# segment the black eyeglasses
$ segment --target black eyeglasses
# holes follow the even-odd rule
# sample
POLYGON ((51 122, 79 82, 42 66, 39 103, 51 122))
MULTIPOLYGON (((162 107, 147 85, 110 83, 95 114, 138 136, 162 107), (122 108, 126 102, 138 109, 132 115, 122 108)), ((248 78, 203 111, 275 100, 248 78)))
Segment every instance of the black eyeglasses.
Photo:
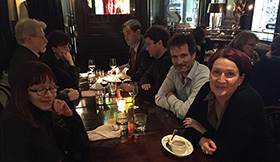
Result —
POLYGON ((59 87, 60 86, 54 85, 53 87, 45 88, 40 88, 36 90, 35 90, 28 88, 28 91, 35 92, 36 92, 38 96, 43 96, 47 93, 48 89, 52 94, 56 93, 59 87))

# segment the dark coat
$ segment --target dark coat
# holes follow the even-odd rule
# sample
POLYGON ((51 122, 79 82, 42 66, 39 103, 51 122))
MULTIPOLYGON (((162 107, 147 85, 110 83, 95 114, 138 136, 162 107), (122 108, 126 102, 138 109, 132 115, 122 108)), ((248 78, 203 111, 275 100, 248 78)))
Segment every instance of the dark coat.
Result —
POLYGON ((32 51, 27 48, 23 46, 19 46, 17 50, 14 53, 9 66, 8 76, 8 80, 11 87, 12 87, 15 81, 15 77, 17 68, 23 64, 29 61, 39 61, 39 59, 32 51))
POLYGON ((215 129, 211 126, 207 119, 208 105, 208 101, 204 101, 204 99, 208 94, 210 90, 209 81, 201 88, 189 110, 186 116, 193 118, 203 125, 208 130, 204 135, 192 128, 185 128, 185 136, 195 145, 197 145, 201 137, 204 136, 211 139, 215 142, 217 149, 213 155, 220 161, 225 162, 247 162, 251 161, 258 162, 268 161, 273 162, 279 159, 279 154, 274 140, 269 130, 265 120, 262 101, 260 96, 248 83, 243 83, 235 92, 230 99, 219 127, 215 129))
POLYGON ((253 67, 250 72, 246 77, 246 81, 250 83, 261 95, 263 99, 265 107, 266 106, 275 105, 279 105, 280 102, 278 101, 280 98, 280 71, 279 73, 280 67, 280 58, 277 58, 273 57, 268 59, 264 59, 256 63, 253 67))
POLYGON ((59 60, 55 57, 53 52, 48 51, 41 57, 41 61, 47 64, 53 71, 56 77, 57 81, 57 85, 58 85, 60 90, 62 90, 66 88, 71 88, 78 89, 79 79, 79 74, 80 70, 79 67, 75 66, 69 66, 69 65, 66 61, 61 59, 59 60))
POLYGON ((32 126, 24 121, 16 115, 12 113, 7 113, 0 117, 0 161, 3 162, 9 161, 32 162, 58 162, 65 158, 65 151, 67 151, 69 155, 77 152, 81 152, 88 148, 89 144, 88 138, 86 133, 82 122, 78 114, 73 110, 73 116, 69 117, 64 117, 60 119, 67 125, 62 126, 57 123, 51 122, 51 112, 47 111, 43 111, 31 104, 31 110, 35 119, 40 124, 39 128, 32 126))
MULTIPOLYGON (((127 71, 127 75, 131 76, 133 81, 139 81, 142 76, 150 66, 153 60, 153 59, 146 50, 146 46, 145 41, 143 37, 141 37, 141 41, 138 47, 136 56, 136 60, 135 69, 130 69, 127 71)), ((129 62, 130 67, 131 67, 131 63, 132 57, 131 59, 130 57, 129 62)), ((131 57, 132 55, 132 50, 133 50, 131 46, 130 51, 131 57)))

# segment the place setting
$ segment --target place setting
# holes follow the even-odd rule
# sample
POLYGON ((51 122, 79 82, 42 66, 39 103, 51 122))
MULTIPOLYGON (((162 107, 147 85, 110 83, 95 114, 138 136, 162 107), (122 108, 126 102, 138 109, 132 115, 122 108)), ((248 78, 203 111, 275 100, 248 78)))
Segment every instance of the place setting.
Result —
POLYGON ((176 129, 174 129, 172 134, 167 135, 162 138, 161 140, 161 144, 164 149, 171 154, 177 157, 181 158, 185 157, 189 155, 193 152, 194 149, 190 141, 189 141, 183 137, 176 134, 179 131, 176 129))

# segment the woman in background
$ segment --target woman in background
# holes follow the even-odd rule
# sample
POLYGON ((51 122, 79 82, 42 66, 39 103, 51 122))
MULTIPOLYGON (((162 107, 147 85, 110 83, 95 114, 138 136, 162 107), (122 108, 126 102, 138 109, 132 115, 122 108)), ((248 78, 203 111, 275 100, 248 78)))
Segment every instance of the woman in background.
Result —
POLYGON ((207 154, 214 155, 219 161, 232 162, 230 161, 243 162, 256 161, 260 162, 267 161, 273 162, 279 160, 279 155, 276 144, 267 126, 264 116, 262 99, 255 89, 248 84, 243 82, 245 75, 250 71, 251 65, 249 58, 241 51, 234 49, 221 49, 209 57, 210 81, 201 88, 189 110, 184 121, 185 128, 185 136, 195 145, 199 144, 203 152, 207 154))
POLYGON ((267 58, 263 59, 255 64, 246 78, 248 82, 249 83, 260 93, 262 97, 264 102, 264 106, 280 105, 280 75, 279 71, 280 67, 280 35, 273 40, 273 41, 270 48, 270 54, 267 58))
POLYGON ((18 69, 16 78, 17 82, 12 90, 7 107, 4 114, 0 119, 0 161, 43 162, 50 162, 69 161, 71 156, 78 152, 84 151, 89 146, 88 138, 81 120, 79 116, 76 112, 71 110, 63 100, 56 99, 56 94, 58 87, 55 83, 55 76, 49 67, 43 63, 36 61, 31 61, 24 64, 18 69), (65 123, 67 125, 63 127, 55 122, 62 119, 65 123))
POLYGON ((234 48, 244 52, 244 53, 248 55, 252 64, 253 65, 260 60, 259 54, 255 51, 256 44, 260 41, 259 40, 257 36, 255 34, 248 31, 241 31, 232 39, 228 45, 228 48, 234 48))

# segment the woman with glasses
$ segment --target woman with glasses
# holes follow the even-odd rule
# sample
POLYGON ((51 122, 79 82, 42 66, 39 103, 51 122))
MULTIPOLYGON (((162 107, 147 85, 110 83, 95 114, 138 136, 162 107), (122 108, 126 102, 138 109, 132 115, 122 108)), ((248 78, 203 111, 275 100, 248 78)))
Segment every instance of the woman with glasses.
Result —
POLYGON ((228 48, 234 48, 244 52, 244 53, 248 55, 252 64, 253 65, 260 60, 259 54, 255 51, 256 44, 259 42, 259 39, 255 34, 248 31, 241 31, 232 39, 228 45, 228 48))
POLYGON ((17 73, 15 86, 12 90, 5 113, 0 117, 0 161, 43 162, 50 162, 67 161, 76 153, 85 150, 88 146, 88 139, 81 120, 78 114, 70 109, 66 103, 62 100, 56 99, 56 93, 58 88, 55 84, 56 79, 53 73, 49 67, 43 63, 35 61, 30 61, 23 65, 18 69, 17 73), (66 124, 63 127, 57 123, 58 120, 62 120, 66 124))
POLYGON ((244 52, 234 49, 224 49, 218 51, 210 56, 209 61, 210 75, 209 82, 207 83, 201 88, 189 110, 184 121, 185 128, 185 134, 187 137, 195 146, 200 145, 201 150, 206 154, 212 155, 221 162, 261 162, 265 161, 274 162, 278 161, 280 153, 266 123, 264 116, 262 99, 255 89, 251 87, 248 83, 243 82, 245 76, 249 71, 251 67, 250 61, 244 52))

